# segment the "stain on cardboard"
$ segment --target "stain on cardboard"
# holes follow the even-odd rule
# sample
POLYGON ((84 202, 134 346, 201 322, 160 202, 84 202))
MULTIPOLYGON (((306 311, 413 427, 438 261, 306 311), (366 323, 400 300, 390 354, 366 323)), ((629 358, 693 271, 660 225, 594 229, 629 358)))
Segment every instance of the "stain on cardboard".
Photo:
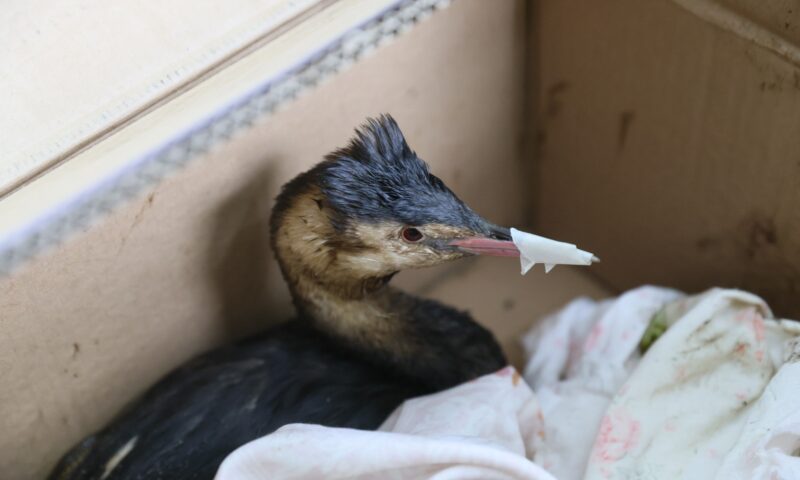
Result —
POLYGON ((561 110, 563 105, 563 94, 570 89, 570 83, 565 80, 561 80, 550 86, 547 91, 546 108, 546 113, 548 117, 553 118, 557 116, 561 110))
POLYGON ((510 311, 514 309, 515 305, 515 300, 512 298, 506 298, 502 303, 502 309, 505 311, 510 311))
POLYGON ((767 247, 776 246, 779 241, 776 225, 773 218, 757 214, 755 214, 749 218, 745 219, 742 223, 746 236, 744 246, 744 252, 747 257, 751 259, 755 257, 759 251, 767 247))
POLYGON ((778 248, 780 243, 777 225, 773 217, 762 213, 754 212, 743 218, 736 227, 726 235, 701 237, 695 241, 695 246, 698 251, 706 253, 725 249, 732 250, 739 256, 751 260, 755 258, 764 250, 778 248))
POLYGON ((625 144, 628 137, 631 126, 635 118, 635 112, 631 110, 627 110, 620 113, 619 121, 618 138, 618 150, 621 151, 624 149, 625 144))
POLYGON ((543 157, 542 153, 546 144, 547 138, 547 134, 546 130, 542 128, 537 128, 536 133, 535 144, 537 152, 539 155, 539 157, 543 157))
POLYGON ((145 212, 153 205, 156 192, 151 192, 147 197, 146 201, 142 205, 140 209, 136 214, 131 225, 127 231, 122 237, 118 251, 119 254, 124 247, 129 236, 142 220, 145 212))
MULTIPOLYGON (((458 185, 460 183, 462 176, 462 172, 460 169, 456 168, 453 172, 452 177, 452 181, 454 185, 458 185)), ((456 190, 458 189, 453 189, 456 190)))
POLYGON ((782 92, 789 89, 800 90, 800 72, 794 71, 791 76, 778 73, 772 74, 770 79, 762 80, 759 84, 759 90, 763 92, 782 92))
POLYGON ((695 242, 696 249, 702 252, 706 252, 712 250, 717 249, 721 246, 722 242, 720 238, 716 237, 702 237, 695 242))
POLYGON ((72 359, 76 359, 79 354, 81 350, 80 345, 78 342, 73 343, 72 359))
POLYGON ((761 86, 761 90, 763 91, 778 92, 782 91, 782 86, 779 80, 772 80, 774 81, 764 82, 762 80, 761 86))

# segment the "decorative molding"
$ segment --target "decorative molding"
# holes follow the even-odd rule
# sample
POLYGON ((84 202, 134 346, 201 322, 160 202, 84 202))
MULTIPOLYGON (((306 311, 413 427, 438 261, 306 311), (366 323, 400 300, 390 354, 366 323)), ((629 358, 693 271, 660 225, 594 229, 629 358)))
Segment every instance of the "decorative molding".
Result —
POLYGON ((46 250, 56 247, 73 235, 97 222, 121 205, 131 200, 185 166, 193 159, 233 136, 328 78, 346 69, 376 49, 411 29, 414 25, 449 4, 449 0, 402 0, 378 16, 351 30, 300 65, 278 78, 270 78, 242 99, 197 124, 194 128, 136 161, 73 201, 21 231, 0 240, 0 277, 7 275, 20 266, 46 250))

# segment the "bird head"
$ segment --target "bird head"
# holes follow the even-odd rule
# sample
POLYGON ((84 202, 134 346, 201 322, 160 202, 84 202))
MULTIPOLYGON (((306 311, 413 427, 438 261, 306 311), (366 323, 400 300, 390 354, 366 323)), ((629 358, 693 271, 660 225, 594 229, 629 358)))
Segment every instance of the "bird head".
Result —
POLYGON ((431 266, 472 255, 519 256, 519 252, 512 242, 508 229, 494 225, 477 214, 438 178, 408 145, 398 125, 391 116, 385 115, 366 122, 347 146, 331 153, 317 166, 288 183, 278 197, 271 224, 273 244, 284 271, 305 272, 324 282, 348 279, 373 279, 388 278, 399 270, 431 266))

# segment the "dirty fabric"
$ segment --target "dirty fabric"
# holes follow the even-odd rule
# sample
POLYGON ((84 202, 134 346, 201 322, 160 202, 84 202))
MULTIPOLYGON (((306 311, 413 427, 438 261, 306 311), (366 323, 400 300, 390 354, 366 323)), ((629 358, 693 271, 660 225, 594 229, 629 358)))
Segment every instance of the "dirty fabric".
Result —
POLYGON ((747 479, 768 479, 799 478, 800 459, 796 456, 800 447, 800 418, 798 414, 800 383, 796 361, 800 355, 796 341, 800 330, 795 322, 772 320, 770 310, 760 298, 743 292, 727 290, 713 290, 705 294, 669 304, 664 311, 669 328, 650 348, 617 393, 603 416, 589 459, 585 479, 635 478, 664 479, 688 478, 747 479))
POLYGON ((434 395, 408 400, 389 417, 378 432, 297 424, 284 427, 272 434, 245 445, 226 458, 217 475, 217 480, 261 480, 265 478, 298 479, 310 480, 355 478, 362 479, 517 479, 550 480, 554 478, 540 467, 528 460, 542 440, 542 416, 533 393, 511 366, 498 372, 434 395))
POLYGON ((545 419, 545 440, 533 458, 561 480, 646 478, 651 479, 769 479, 800 478, 800 399, 800 369, 796 339, 800 331, 796 323, 771 319, 771 311, 760 298, 740 291, 715 289, 691 298, 664 288, 640 287, 611 300, 599 302, 579 298, 539 324, 522 339, 528 356, 525 378, 534 389, 545 419), (664 323, 665 330, 642 357, 640 353, 642 335, 654 319, 664 323))
POLYGON ((524 373, 525 380, 533 387, 544 414, 546 442, 536 455, 536 460, 561 480, 582 479, 603 415, 614 396, 638 363, 640 356, 637 346, 650 320, 666 303, 683 298, 682 294, 673 290, 651 287, 640 287, 616 298, 599 302, 586 298, 576 299, 561 310, 545 318, 522 338, 528 361, 524 373))
POLYGON ((529 356, 523 379, 511 367, 440 393, 407 401, 375 432, 291 424, 232 453, 219 469, 217 480, 350 478, 369 479, 564 479, 765 479, 800 478, 800 347, 797 340, 800 330, 794 322, 774 320, 766 304, 758 297, 739 291, 716 289, 690 298, 668 288, 642 287, 602 302, 579 298, 538 324, 522 339, 529 356), (642 336, 655 318, 662 326, 642 356, 642 336))

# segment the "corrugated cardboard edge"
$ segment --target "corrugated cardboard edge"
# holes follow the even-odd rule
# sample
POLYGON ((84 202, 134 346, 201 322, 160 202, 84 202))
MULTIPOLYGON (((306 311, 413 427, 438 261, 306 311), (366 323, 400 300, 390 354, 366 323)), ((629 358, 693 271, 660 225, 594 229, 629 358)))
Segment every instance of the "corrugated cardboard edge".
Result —
POLYGON ((75 233, 87 228, 117 208, 188 164, 191 160, 241 131, 331 76, 340 72, 384 44, 413 27, 416 23, 449 4, 449 0, 402 0, 344 34, 321 51, 312 53, 303 61, 280 76, 265 79, 262 84, 239 100, 221 109, 215 114, 176 136, 172 142, 159 146, 142 158, 133 160, 128 166, 96 185, 89 187, 82 194, 24 228, 0 240, 0 276, 4 276, 43 252, 59 245, 75 233))
POLYGON ((795 65, 800 66, 800 48, 791 41, 750 19, 734 11, 715 0, 671 0, 675 3, 700 18, 718 27, 731 32, 760 46, 774 52, 795 65))

